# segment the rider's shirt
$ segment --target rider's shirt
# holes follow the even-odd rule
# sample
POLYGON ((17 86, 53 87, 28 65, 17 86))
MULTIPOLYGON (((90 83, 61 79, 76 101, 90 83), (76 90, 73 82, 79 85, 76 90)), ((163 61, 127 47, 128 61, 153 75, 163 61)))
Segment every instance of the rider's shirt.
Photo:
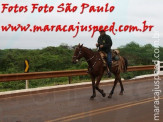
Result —
POLYGON ((99 48, 99 51, 103 51, 107 53, 110 52, 111 52, 112 41, 110 36, 105 34, 106 35, 99 36, 98 41, 98 45, 100 46, 101 45, 105 46, 103 48, 99 48))

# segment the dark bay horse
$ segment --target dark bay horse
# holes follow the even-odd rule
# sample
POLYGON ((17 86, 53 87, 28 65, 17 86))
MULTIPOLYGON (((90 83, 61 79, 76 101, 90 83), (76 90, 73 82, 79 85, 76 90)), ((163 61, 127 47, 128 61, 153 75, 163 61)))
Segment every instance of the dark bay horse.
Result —
MULTIPOLYGON (((94 90, 98 90, 101 93, 104 98, 106 95, 103 90, 99 88, 99 84, 103 75, 105 70, 106 70, 106 67, 103 66, 103 62, 101 57, 99 53, 100 52, 95 52, 90 49, 87 48, 82 45, 79 44, 76 48, 74 54, 72 61, 73 63, 77 63, 82 57, 84 57, 88 64, 88 73, 90 74, 92 82, 93 95, 89 98, 94 99, 92 98, 96 97, 96 91, 94 90), (96 83, 95 81, 96 79, 96 83)), ((120 95, 123 95, 124 89, 121 79, 120 73, 123 72, 125 72, 127 69, 128 62, 127 61, 125 58, 120 56, 120 60, 119 58, 118 63, 119 61, 118 65, 112 65, 111 72, 114 74, 115 78, 114 84, 112 89, 108 97, 109 98, 111 98, 114 92, 115 87, 118 81, 119 81, 121 88, 120 95)))

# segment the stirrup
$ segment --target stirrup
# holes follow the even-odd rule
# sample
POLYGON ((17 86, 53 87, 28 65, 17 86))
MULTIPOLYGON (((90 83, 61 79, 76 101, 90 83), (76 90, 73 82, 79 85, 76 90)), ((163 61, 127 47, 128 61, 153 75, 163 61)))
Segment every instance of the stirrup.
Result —
POLYGON ((109 72, 111 71, 107 72, 108 77, 110 78, 111 76, 111 72, 109 72))

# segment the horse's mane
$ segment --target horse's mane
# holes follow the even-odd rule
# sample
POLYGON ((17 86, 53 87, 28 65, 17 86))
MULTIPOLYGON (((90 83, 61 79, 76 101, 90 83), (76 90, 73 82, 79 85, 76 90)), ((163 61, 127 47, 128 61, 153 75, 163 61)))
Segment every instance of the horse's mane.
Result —
POLYGON ((84 46, 82 47, 85 48, 93 52, 93 50, 84 46))
POLYGON ((93 50, 84 46, 82 47, 84 48, 90 51, 90 52, 95 53, 93 50))

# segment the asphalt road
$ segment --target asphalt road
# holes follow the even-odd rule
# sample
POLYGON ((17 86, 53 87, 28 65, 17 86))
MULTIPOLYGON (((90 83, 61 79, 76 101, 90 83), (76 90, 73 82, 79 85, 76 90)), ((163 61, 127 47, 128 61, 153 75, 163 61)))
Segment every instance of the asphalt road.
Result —
MULTIPOLYGON (((118 83, 113 96, 110 100, 108 97, 103 98, 96 90, 97 96, 93 101, 89 99, 92 94, 92 89, 91 87, 71 89, 72 90, 65 90, 46 93, 37 94, 33 95, 27 95, 23 96, 6 98, 0 99, 0 122, 45 122, 43 121, 50 122, 64 121, 81 122, 153 122, 154 105, 153 100, 153 93, 152 89, 154 88, 153 78, 149 80, 144 80, 122 83, 124 84, 125 92, 123 96, 119 95, 120 89, 119 83, 118 83)), ((160 101, 159 110, 160 108, 159 120, 163 122, 163 96, 161 96, 160 101)), ((101 86, 107 94, 108 96, 113 84, 101 86)), ((163 84, 161 79, 160 88, 163 92, 163 84)))

